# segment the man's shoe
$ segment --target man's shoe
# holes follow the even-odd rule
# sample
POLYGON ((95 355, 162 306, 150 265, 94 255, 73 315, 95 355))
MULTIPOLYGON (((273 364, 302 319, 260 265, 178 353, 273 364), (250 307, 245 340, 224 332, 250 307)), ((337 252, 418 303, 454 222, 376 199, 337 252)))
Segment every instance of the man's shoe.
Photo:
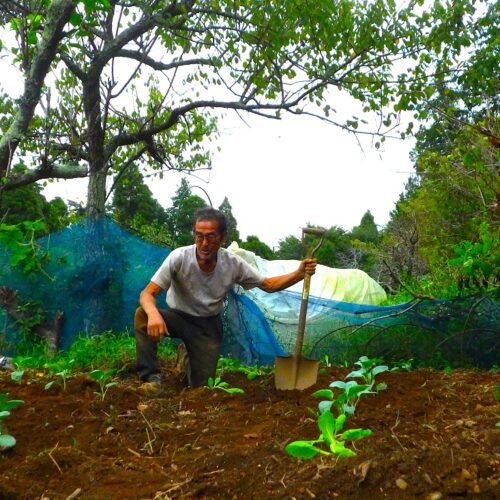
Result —
POLYGON ((147 381, 140 385, 138 389, 138 392, 145 396, 152 398, 157 397, 161 397, 166 395, 166 391, 164 389, 162 384, 162 380, 160 375, 151 375, 147 380, 147 381))

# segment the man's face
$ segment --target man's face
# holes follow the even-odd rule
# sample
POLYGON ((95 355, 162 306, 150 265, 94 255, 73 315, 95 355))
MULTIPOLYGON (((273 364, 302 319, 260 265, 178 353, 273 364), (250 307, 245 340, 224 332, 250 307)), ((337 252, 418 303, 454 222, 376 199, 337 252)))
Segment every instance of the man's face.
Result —
POLYGON ((209 221, 196 221, 194 229, 194 235, 198 262, 207 264, 216 261, 217 253, 224 240, 223 235, 219 234, 218 221, 207 220, 209 221))

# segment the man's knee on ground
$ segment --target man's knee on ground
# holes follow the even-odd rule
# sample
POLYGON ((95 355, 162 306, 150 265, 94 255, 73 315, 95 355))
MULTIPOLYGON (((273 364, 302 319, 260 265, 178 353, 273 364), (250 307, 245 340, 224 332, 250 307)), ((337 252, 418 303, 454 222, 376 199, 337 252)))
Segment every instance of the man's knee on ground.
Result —
POLYGON ((136 331, 140 331, 144 333, 146 333, 147 329, 148 318, 146 313, 145 312, 142 307, 139 306, 136 310, 135 312, 134 319, 134 328, 136 331))

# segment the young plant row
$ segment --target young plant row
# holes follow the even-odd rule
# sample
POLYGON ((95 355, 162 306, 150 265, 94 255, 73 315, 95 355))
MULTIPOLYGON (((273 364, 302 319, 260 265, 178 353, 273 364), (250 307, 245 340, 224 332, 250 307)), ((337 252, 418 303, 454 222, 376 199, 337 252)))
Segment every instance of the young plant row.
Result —
POLYGON ((320 433, 318 438, 314 440, 300 440, 289 443, 285 448, 286 453, 297 458, 310 459, 319 454, 347 458, 357 454, 347 446, 348 442, 361 439, 372 434, 372 429, 344 429, 347 419, 354 415, 359 401, 362 396, 387 389, 386 383, 375 383, 376 376, 388 370, 387 365, 377 365, 382 361, 378 358, 370 359, 363 355, 354 365, 358 367, 348 374, 344 379, 363 379, 361 385, 355 380, 344 381, 336 380, 329 385, 330 389, 321 389, 311 395, 322 399, 318 405, 317 422, 320 433))

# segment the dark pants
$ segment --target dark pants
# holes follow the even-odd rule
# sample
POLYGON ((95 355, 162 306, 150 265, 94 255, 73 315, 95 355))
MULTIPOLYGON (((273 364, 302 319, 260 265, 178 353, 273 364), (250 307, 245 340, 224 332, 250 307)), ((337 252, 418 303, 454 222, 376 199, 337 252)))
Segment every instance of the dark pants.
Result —
MULTIPOLYGON (((178 310, 170 309, 159 309, 160 313, 164 319, 171 337, 180 338, 184 343, 188 354, 189 366, 187 373, 187 382, 190 387, 197 387, 206 385, 208 378, 215 377, 216 370, 222 338, 222 323, 220 315, 209 317, 196 317, 178 310)), ((157 352, 158 342, 147 335, 147 316, 141 306, 135 312, 134 323, 135 336, 136 340, 137 368, 139 376, 142 380, 147 380, 149 376, 161 373, 157 352)))

